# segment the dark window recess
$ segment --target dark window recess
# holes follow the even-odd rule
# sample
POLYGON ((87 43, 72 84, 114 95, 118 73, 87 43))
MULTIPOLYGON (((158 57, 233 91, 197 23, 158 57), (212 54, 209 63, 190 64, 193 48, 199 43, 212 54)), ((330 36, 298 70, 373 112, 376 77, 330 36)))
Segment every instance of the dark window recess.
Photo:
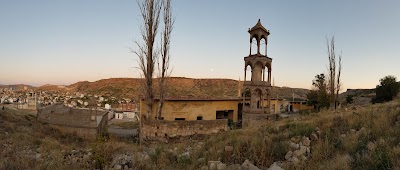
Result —
POLYGON ((197 119, 198 120, 203 120, 203 117, 202 116, 198 116, 197 119))
POLYGON ((175 120, 185 120, 185 118, 175 118, 175 120))
POLYGON ((216 119, 227 119, 231 116, 233 116, 233 110, 226 110, 224 111, 216 111, 216 119))

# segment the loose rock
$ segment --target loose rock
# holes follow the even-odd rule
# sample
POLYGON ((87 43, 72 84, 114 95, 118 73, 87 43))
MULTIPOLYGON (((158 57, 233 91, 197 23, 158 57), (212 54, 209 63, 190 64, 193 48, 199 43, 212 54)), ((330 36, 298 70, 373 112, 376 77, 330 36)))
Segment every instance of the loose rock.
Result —
POLYGON ((226 169, 231 170, 242 170, 241 165, 237 164, 232 164, 234 165, 230 165, 226 167, 226 169))
POLYGON ((217 164, 217 170, 225 170, 226 168, 226 164, 222 163, 218 163, 220 164, 217 164))
POLYGON ((251 163, 250 163, 248 167, 249 170, 261 170, 261 169, 251 163))
POLYGON ((291 162, 293 162, 293 164, 297 165, 298 163, 299 165, 300 161, 297 157, 292 157, 291 162))
POLYGON ((307 136, 302 142, 304 146, 310 146, 310 142, 311 142, 307 136))
POLYGON ((292 142, 289 144, 291 148, 296 149, 297 149, 301 146, 300 145, 293 142, 292 142))
POLYGON ((225 146, 225 152, 232 152, 234 148, 232 147, 234 146, 225 146))
POLYGON ((357 136, 366 135, 367 133, 367 129, 364 127, 363 127, 358 131, 356 133, 357 136))
POLYGON ((285 170, 278 165, 277 164, 275 161, 267 170, 285 170))
POLYGON ((285 154, 285 159, 288 160, 293 156, 293 152, 292 151, 288 151, 286 155, 285 154))
POLYGON ((316 141, 318 140, 318 136, 314 133, 313 132, 310 136, 311 140, 316 141))

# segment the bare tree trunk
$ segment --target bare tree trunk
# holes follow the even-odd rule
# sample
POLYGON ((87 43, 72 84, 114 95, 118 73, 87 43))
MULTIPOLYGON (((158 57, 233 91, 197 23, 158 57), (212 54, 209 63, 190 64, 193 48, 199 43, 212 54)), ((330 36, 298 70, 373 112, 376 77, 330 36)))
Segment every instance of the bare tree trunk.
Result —
MULTIPOLYGON (((143 42, 134 41, 138 49, 133 51, 138 57, 139 68, 144 79, 143 86, 144 84, 144 95, 146 102, 146 106, 147 110, 146 117, 148 120, 153 112, 153 104, 154 100, 153 87, 153 83, 154 65, 157 58, 157 53, 154 49, 154 44, 157 33, 159 23, 160 13, 162 5, 161 0, 144 0, 138 3, 143 21, 141 28, 141 34, 143 42)), ((143 121, 142 116, 140 116, 140 145, 142 142, 142 127, 143 121)))
POLYGON ((159 23, 160 13, 162 5, 160 0, 145 0, 142 2, 138 2, 138 3, 143 21, 143 24, 141 28, 141 32, 143 43, 135 42, 139 49, 135 53, 139 58, 139 67, 142 72, 142 76, 144 77, 144 84, 146 104, 147 109, 146 118, 148 119, 153 111, 154 96, 153 89, 153 80, 155 60, 157 59, 157 53, 154 49, 154 45, 155 39, 157 32, 159 23))
POLYGON ((159 72, 160 73, 159 80, 159 104, 158 108, 157 117, 159 119, 161 119, 161 115, 164 102, 166 93, 166 78, 170 76, 169 67, 170 57, 169 53, 170 47, 170 40, 174 22, 174 19, 172 18, 171 7, 171 0, 164 0, 163 9, 164 25, 163 36, 161 39, 162 46, 161 53, 161 67, 160 69, 160 64, 158 64, 159 72))
POLYGON ((336 100, 335 91, 336 85, 335 87, 336 71, 336 59, 335 50, 334 39, 334 35, 329 42, 329 40, 327 37, 327 48, 329 63, 329 80, 330 102, 330 106, 331 110, 335 110, 335 104, 336 100))
POLYGON ((338 106, 339 106, 339 92, 341 88, 341 81, 340 79, 342 67, 342 56, 340 53, 339 58, 339 60, 338 65, 339 63, 338 72, 336 86, 336 103, 335 107, 338 106))

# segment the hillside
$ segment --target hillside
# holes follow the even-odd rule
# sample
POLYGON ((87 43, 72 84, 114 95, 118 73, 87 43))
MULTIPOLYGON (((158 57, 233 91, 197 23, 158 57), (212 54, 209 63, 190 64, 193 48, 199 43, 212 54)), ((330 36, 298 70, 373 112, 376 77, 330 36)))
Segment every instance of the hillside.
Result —
POLYGON ((363 105, 370 104, 372 99, 375 95, 375 89, 347 89, 347 91, 343 93, 341 93, 339 97, 340 97, 342 103, 346 101, 346 97, 350 95, 351 95, 354 101, 353 104, 356 105, 363 105))
POLYGON ((122 169, 126 168, 139 169, 209 169, 215 169, 215 163, 222 169, 245 169, 254 168, 266 169, 270 167, 289 169, 400 169, 400 118, 399 114, 400 106, 400 99, 386 103, 354 108, 347 111, 343 110, 338 112, 323 111, 315 113, 297 115, 287 118, 278 118, 274 120, 262 120, 258 123, 242 129, 231 130, 214 135, 205 136, 201 138, 184 139, 166 144, 162 143, 145 143, 141 146, 130 140, 118 138, 111 136, 107 139, 89 140, 77 137, 73 134, 64 134, 48 125, 37 121, 33 112, 11 109, 0 110, 0 169, 92 169, 109 168, 122 169))
POLYGON ((8 85, 4 85, 0 84, 0 88, 11 88, 11 87, 16 90, 23 90, 25 86, 26 87, 29 89, 33 89, 34 87, 29 85, 21 84, 8 85))
MULTIPOLYGON (((242 88, 242 81, 240 84, 237 80, 225 79, 197 79, 178 77, 172 77, 167 80, 168 88, 168 92, 167 96, 172 98, 185 96, 186 97, 207 98, 211 97, 222 98, 233 98, 238 97, 238 88, 242 88)), ((84 92, 94 94, 110 96, 133 98, 142 95, 141 84, 141 80, 137 78, 113 78, 111 79, 105 79, 93 82, 84 81, 75 83, 66 87, 66 90, 84 92)), ((272 91, 272 97, 277 97, 291 100, 294 92, 294 98, 304 100, 309 90, 305 89, 284 87, 274 87, 272 91)), ((155 90, 157 90, 157 83, 155 83, 155 90)))
POLYGON ((36 88, 37 90, 44 91, 58 91, 62 90, 61 91, 66 89, 66 86, 58 85, 53 85, 47 84, 36 88))

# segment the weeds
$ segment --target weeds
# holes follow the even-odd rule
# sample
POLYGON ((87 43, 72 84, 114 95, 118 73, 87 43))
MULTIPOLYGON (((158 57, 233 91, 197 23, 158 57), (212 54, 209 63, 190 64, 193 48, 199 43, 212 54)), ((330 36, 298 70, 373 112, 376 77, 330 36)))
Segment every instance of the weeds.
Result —
POLYGON ((289 131, 289 137, 300 136, 308 136, 315 131, 315 126, 309 124, 303 123, 290 123, 286 125, 286 129, 289 131))

